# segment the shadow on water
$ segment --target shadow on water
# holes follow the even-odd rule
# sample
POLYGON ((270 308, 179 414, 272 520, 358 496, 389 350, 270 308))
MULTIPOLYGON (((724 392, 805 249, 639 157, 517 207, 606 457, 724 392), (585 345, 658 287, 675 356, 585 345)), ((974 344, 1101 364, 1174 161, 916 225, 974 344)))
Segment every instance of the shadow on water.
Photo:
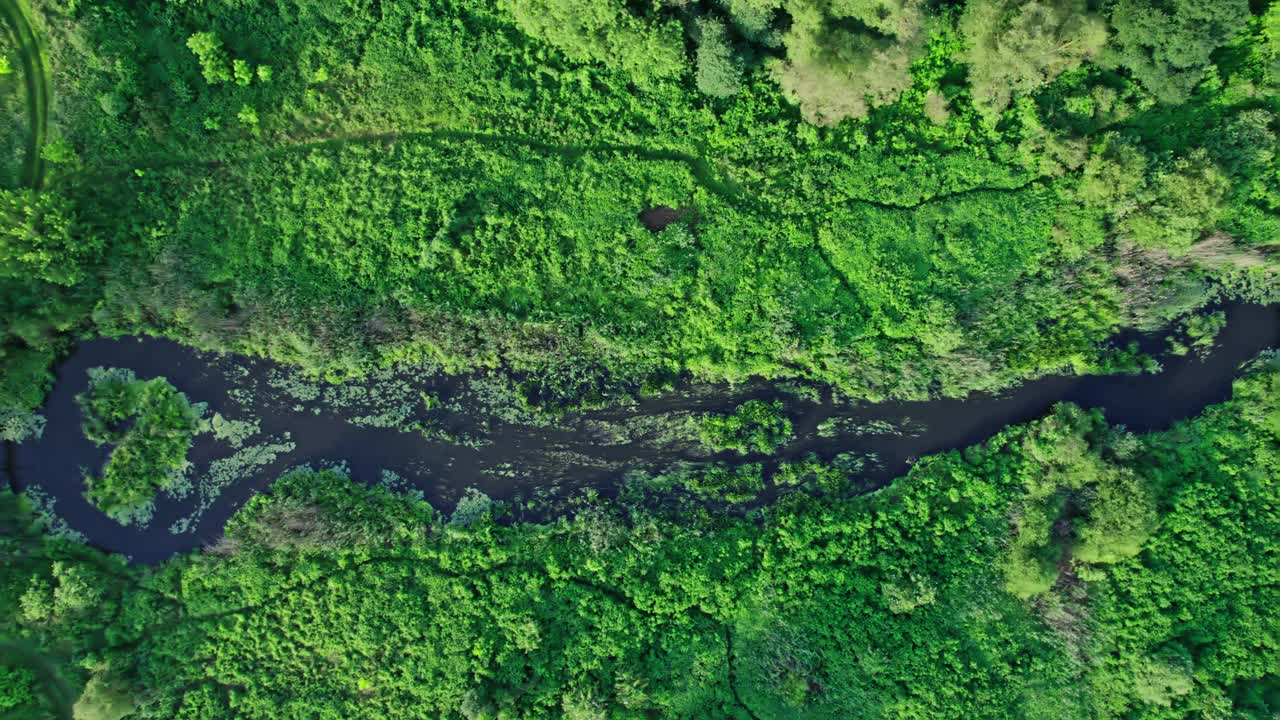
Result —
MULTIPOLYGON (((464 434, 484 435, 485 444, 432 440, 409 430, 352 424, 351 417, 269 392, 268 378, 282 369, 264 361, 202 353, 163 339, 102 339, 83 342, 59 368, 58 379, 44 411, 49 423, 42 438, 11 447, 4 466, 19 490, 37 489, 55 501, 55 514, 97 547, 127 554, 137 562, 155 562, 218 540, 228 517, 290 467, 344 463, 353 479, 376 483, 388 469, 438 507, 451 508, 466 487, 474 487, 497 499, 528 499, 590 486, 612 496, 627 468, 657 468, 674 462, 717 460, 776 463, 815 454, 826 459, 848 452, 876 458, 858 478, 864 487, 877 487, 905 473, 915 458, 980 442, 1005 426, 1036 419, 1060 401, 1104 409, 1109 421, 1136 431, 1159 430, 1228 398, 1240 365, 1268 347, 1280 347, 1280 305, 1231 304, 1223 307, 1228 321, 1209 357, 1166 357, 1158 375, 1053 377, 1030 382, 1005 394, 858 406, 800 399, 764 382, 734 388, 694 386, 626 407, 573 415, 550 427, 461 416, 453 422, 464 434), (87 387, 87 369, 97 366, 129 367, 141 378, 163 376, 213 414, 257 420, 260 438, 288 439, 293 449, 243 471, 219 493, 158 498, 154 519, 144 528, 121 527, 82 498, 84 473, 99 471, 109 452, 82 438, 76 395, 87 387), (709 454, 695 442, 662 436, 663 424, 701 411, 729 411, 747 399, 783 399, 798 438, 770 458, 709 454), (170 529, 203 501, 206 509, 182 531, 170 529), (628 426, 628 432, 602 432, 600 428, 628 426)), ((195 477, 235 451, 204 433, 189 454, 195 477)), ((411 378, 411 384, 446 398, 465 394, 464 381, 454 378, 411 378)), ((1156 350, 1161 334, 1141 337, 1145 350, 1156 350)))

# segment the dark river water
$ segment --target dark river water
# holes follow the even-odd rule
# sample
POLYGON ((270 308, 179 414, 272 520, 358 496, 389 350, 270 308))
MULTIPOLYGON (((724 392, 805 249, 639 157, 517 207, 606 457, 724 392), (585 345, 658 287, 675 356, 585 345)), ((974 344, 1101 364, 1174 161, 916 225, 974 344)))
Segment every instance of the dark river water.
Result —
MULTIPOLYGON (((692 386, 620 408, 572 415, 547 426, 505 413, 475 411, 479 397, 490 411, 505 404, 500 392, 489 385, 435 375, 388 377, 381 381, 339 387, 301 384, 287 369, 262 361, 202 353, 166 340, 127 338, 84 341, 58 368, 58 378, 44 412, 49 422, 42 438, 8 446, 4 472, 17 489, 31 491, 71 529, 102 549, 123 553, 138 562, 155 562, 218 540, 227 519, 253 495, 292 467, 343 464, 353 478, 368 483, 387 481, 399 489, 417 491, 442 510, 449 510, 468 486, 496 498, 526 500, 592 486, 609 496, 629 468, 659 468, 678 461, 754 461, 727 453, 710 454, 695 442, 663 430, 698 412, 731 410, 746 399, 782 399, 797 437, 766 462, 850 453, 872 458, 859 482, 870 489, 904 473, 918 457, 979 442, 1007 425, 1033 420, 1063 400, 1104 410, 1108 420, 1136 431, 1159 430, 1227 398, 1240 366, 1268 347, 1280 347, 1280 305, 1230 304, 1222 307, 1228 321, 1208 356, 1161 357, 1162 373, 1132 376, 1052 377, 1030 382, 1004 394, 859 406, 833 402, 826 395, 806 399, 777 386, 761 383, 735 387, 692 386), (110 452, 83 439, 75 396, 87 388, 87 369, 98 366, 129 368, 141 378, 164 376, 194 402, 207 403, 209 415, 257 423, 240 446, 206 432, 190 452, 192 488, 184 497, 159 496, 152 521, 144 527, 122 527, 82 499, 84 473, 99 471, 110 452), (430 439, 407 428, 406 423, 429 416, 456 438, 430 439), (441 407, 429 412, 421 406, 421 389, 440 399, 441 407), (417 403, 390 420, 376 414, 417 403)), ((1136 338, 1149 351, 1158 350, 1162 334, 1136 338)))

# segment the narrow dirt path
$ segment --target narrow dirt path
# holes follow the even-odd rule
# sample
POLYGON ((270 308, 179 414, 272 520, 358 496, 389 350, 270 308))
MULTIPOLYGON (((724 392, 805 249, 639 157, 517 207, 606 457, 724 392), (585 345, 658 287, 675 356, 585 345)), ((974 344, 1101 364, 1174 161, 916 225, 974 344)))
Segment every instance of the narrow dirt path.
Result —
MULTIPOLYGON (((442 144, 447 141, 475 142, 486 145, 515 145, 572 159, 590 153, 630 154, 643 160, 684 163, 700 186, 738 208, 755 212, 778 213, 777 209, 767 208, 735 181, 720 176, 706 157, 678 150, 623 143, 598 142, 562 143, 524 135, 442 129, 361 133, 292 142, 270 149, 219 159, 181 157, 143 158, 130 163, 128 169, 113 169, 71 176, 84 182, 126 175, 137 169, 159 169, 188 166, 223 167, 320 149, 336 149, 349 145, 409 142, 442 144)), ((934 203, 985 192, 1017 193, 1050 178, 1046 176, 1036 176, 1014 185, 978 185, 934 194, 914 203, 896 203, 851 197, 836 204, 871 206, 888 210, 912 210, 934 203)))

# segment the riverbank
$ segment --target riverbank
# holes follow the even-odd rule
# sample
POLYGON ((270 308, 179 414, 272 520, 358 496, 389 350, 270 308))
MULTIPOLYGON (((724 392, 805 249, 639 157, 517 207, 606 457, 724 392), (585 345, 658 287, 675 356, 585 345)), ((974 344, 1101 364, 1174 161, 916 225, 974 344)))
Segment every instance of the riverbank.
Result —
MULTIPOLYGON (((1110 422, 1141 432, 1159 430, 1226 399, 1239 366, 1266 348, 1280 346, 1280 306, 1224 305, 1225 324, 1210 354, 1160 357, 1164 370, 1157 374, 1043 378, 1001 395, 851 406, 813 388, 755 383, 737 387, 684 385, 673 392, 623 407, 569 414, 554 423, 520 412, 510 388, 495 377, 423 376, 404 371, 345 385, 314 383, 273 363, 198 352, 169 341, 150 339, 93 340, 82 343, 58 368, 58 380, 44 410, 49 422, 43 437, 12 448, 9 456, 16 486, 42 500, 72 530, 102 549, 126 554, 138 562, 153 562, 217 541, 229 516, 291 467, 342 467, 356 480, 418 494, 442 510, 451 510, 470 487, 533 518, 584 488, 611 497, 638 473, 658 474, 684 464, 760 465, 764 488, 755 501, 768 504, 782 490, 771 481, 782 464, 841 457, 853 478, 846 491, 866 491, 905 473, 916 458, 977 443, 1008 426, 1041 417, 1058 401, 1104 410, 1110 422), (86 388, 88 368, 126 367, 142 378, 164 377, 221 421, 222 430, 201 435, 189 457, 188 484, 179 492, 159 498, 153 522, 143 528, 122 528, 83 499, 83 473, 100 470, 109 451, 83 439, 75 396, 86 388), (689 428, 700 416, 730 411, 747 400, 779 401, 794 429, 794 438, 771 454, 715 452, 699 444, 689 428)), ((1153 353, 1164 343, 1164 333, 1127 337, 1153 353)), ((721 510, 740 510, 744 503, 722 503, 721 510)))

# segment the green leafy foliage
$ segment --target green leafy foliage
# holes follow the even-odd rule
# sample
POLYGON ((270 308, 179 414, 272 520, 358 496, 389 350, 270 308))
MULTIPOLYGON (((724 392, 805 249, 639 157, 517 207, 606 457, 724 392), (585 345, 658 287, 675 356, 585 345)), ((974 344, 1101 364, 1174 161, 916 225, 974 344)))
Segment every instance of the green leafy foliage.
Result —
POLYGON ((86 497, 101 510, 122 524, 144 523, 148 520, 155 492, 176 486, 186 466, 186 456, 201 425, 201 409, 190 404, 186 397, 164 379, 139 380, 129 370, 94 368, 90 370, 90 388, 77 398, 82 410, 84 435, 99 445, 112 445, 113 449, 101 474, 86 477, 86 497))
POLYGON ((38 438, 42 435, 45 424, 44 417, 35 413, 17 410, 0 410, 0 440, 11 442, 20 442, 29 438, 38 438))
POLYGON ((789 98, 798 104, 804 117, 815 124, 834 124, 847 117, 864 118, 872 108, 894 102, 911 83, 910 65, 923 54, 926 36, 924 3, 917 0, 790 0, 784 5, 793 23, 783 38, 788 59, 775 70, 778 82, 789 98))
POLYGON ((186 42, 187 47, 196 55, 200 63, 201 73, 208 84, 215 85, 232 80, 233 64, 216 34, 209 32, 199 32, 191 35, 186 42))
POLYGON ((340 379, 398 360, 427 358, 457 372, 501 368, 519 373, 528 403, 555 410, 598 405, 624 388, 658 387, 685 371, 707 380, 793 377, 829 383, 851 397, 873 400, 996 389, 1049 372, 1105 370, 1103 341, 1124 326, 1167 322, 1171 296, 1184 313, 1209 300, 1215 286, 1254 287, 1272 273, 1280 226, 1267 79, 1276 46, 1269 21, 1237 23, 1235 5, 1167 4, 1153 10, 1173 25, 1130 23, 1121 45, 1099 48, 1099 16, 1118 27, 1139 5, 1082 6, 1069 1, 971 2, 963 8, 904 0, 738 0, 660 3, 444 0, 343 5, 300 0, 269 6, 107 2, 99 12, 40 5, 50 78, 59 91, 50 111, 48 183, 38 197, 14 191, 0 237, 10 238, 3 363, 15 379, 11 411, 33 411, 49 379, 44 368, 70 331, 159 334, 210 349, 267 355, 340 379), (1100 66, 1168 30, 1217 49, 1217 67, 1187 106, 1157 106, 1139 71, 1103 72, 1100 66), (650 235, 637 217, 660 206, 679 209, 680 221, 650 235), (1114 160, 1137 181, 1103 192, 1096 181, 1114 160))
POLYGON ((1136 195, 1137 207, 1123 216, 1118 225, 1120 236, 1146 248, 1161 248, 1184 254, 1205 230, 1212 229, 1223 212, 1229 180, 1203 153, 1193 153, 1190 157, 1177 159, 1171 166, 1157 171, 1154 178, 1136 195))
POLYGON ((1124 67, 1155 96, 1165 102, 1177 103, 1185 100, 1210 67, 1210 55, 1244 27, 1249 15, 1249 4, 1244 0, 1225 0, 1207 3, 1196 0, 1173 0, 1169 2, 1154 2, 1150 0, 1118 0, 1109 11, 1114 37, 1104 60, 1109 64, 1124 67))
POLYGON ((747 502, 756 498, 764 488, 761 465, 756 462, 734 466, 714 465, 696 470, 688 474, 682 482, 683 487, 702 498, 733 503, 747 502))
POLYGON ((961 57, 970 67, 969 75, 975 104, 987 114, 997 115, 1008 107, 1014 94, 1029 93, 1097 54, 1105 44, 1107 32, 1105 23, 1099 16, 1089 13, 1085 0, 969 0, 959 21, 959 29, 966 41, 966 48, 961 57))
POLYGON ((0 492, 0 575, 0 679, 0 713, 16 720, 73 717, 73 705, 89 677, 84 668, 101 664, 104 635, 120 607, 119 602, 127 575, 122 559, 111 559, 69 541, 47 536, 25 498, 6 490, 0 492))
POLYGON ((89 270, 86 266, 95 261, 102 248, 101 242, 77 222, 73 203, 65 197, 52 193, 36 193, 30 190, 0 190, 0 252, 0 275, 11 278, 34 279, 61 285, 73 285, 84 281, 89 270))
MULTIPOLYGON (((152 333, 208 348, 271 356, 338 379, 401 360, 432 360, 449 371, 494 371, 514 414, 601 406, 619 392, 663 387, 686 372, 701 380, 802 378, 856 400, 964 395, 1059 371, 1111 371, 1138 363, 1102 345, 1121 327, 1166 325, 1218 296, 1277 297, 1276 89, 1280 89, 1280 11, 1233 0, 1018 1, 750 0, 647 2, 556 0, 216 3, 103 0, 91 4, 34 2, 41 47, 24 47, 0 86, 8 123, 0 160, 42 171, 0 173, 0 419, 6 439, 33 433, 53 362, 77 333, 152 333), (679 208, 671 224, 651 232, 638 218, 650 208, 679 208)), ((327 473, 293 473, 246 507, 215 546, 156 568, 136 568, 34 532, 22 503, 0 493, 0 708, 34 717, 239 718, 319 717, 1094 718, 1268 717, 1276 712, 1277 454, 1279 380, 1273 368, 1240 380, 1234 400, 1166 433, 1135 438, 1071 407, 967 450, 923 459, 889 489, 847 500, 865 458, 682 468, 650 479, 698 505, 591 507, 547 525, 513 521, 477 490, 446 520, 427 505, 327 473), (800 488, 773 506, 752 503, 776 488, 800 488)), ((116 446, 89 497, 118 519, 135 522, 180 468, 200 422, 197 409, 164 381, 105 376, 83 398, 89 436, 116 446)), ((791 436, 777 406, 750 403, 702 428, 714 447, 765 454, 791 436)), ((1208 322, 1185 326, 1188 346, 1213 334, 1208 322)), ((222 421, 214 429, 229 439, 247 431, 222 421)))
POLYGON ((1075 558, 1084 563, 1101 564, 1114 563, 1137 555, 1155 529, 1158 518, 1153 491, 1143 479, 1131 472, 1117 470, 1106 473, 1087 498, 1087 518, 1078 531, 1078 544, 1073 550, 1075 558))
POLYGON ((640 80, 675 75, 684 71, 685 65, 679 27, 669 22, 650 22, 632 15, 622 0, 500 0, 499 6, 511 14, 522 30, 531 36, 545 41, 563 52, 567 58, 580 62, 598 62, 621 70, 640 80))
POLYGON ((741 90, 743 82, 740 64, 730 44, 723 24, 711 18, 700 18, 697 24, 698 42, 695 76, 698 89, 708 95, 722 98, 734 95, 741 90))
POLYGON ((769 453, 792 438, 792 423, 783 413, 783 404, 779 401, 750 400, 742 404, 731 414, 708 416, 699 422, 698 433, 703 444, 714 450, 735 450, 741 454, 756 453, 769 453))
POLYGON ((37 698, 36 689, 36 677, 24 668, 14 668, 6 666, 0 666, 0 712, 7 712, 25 705, 33 705, 37 698))

